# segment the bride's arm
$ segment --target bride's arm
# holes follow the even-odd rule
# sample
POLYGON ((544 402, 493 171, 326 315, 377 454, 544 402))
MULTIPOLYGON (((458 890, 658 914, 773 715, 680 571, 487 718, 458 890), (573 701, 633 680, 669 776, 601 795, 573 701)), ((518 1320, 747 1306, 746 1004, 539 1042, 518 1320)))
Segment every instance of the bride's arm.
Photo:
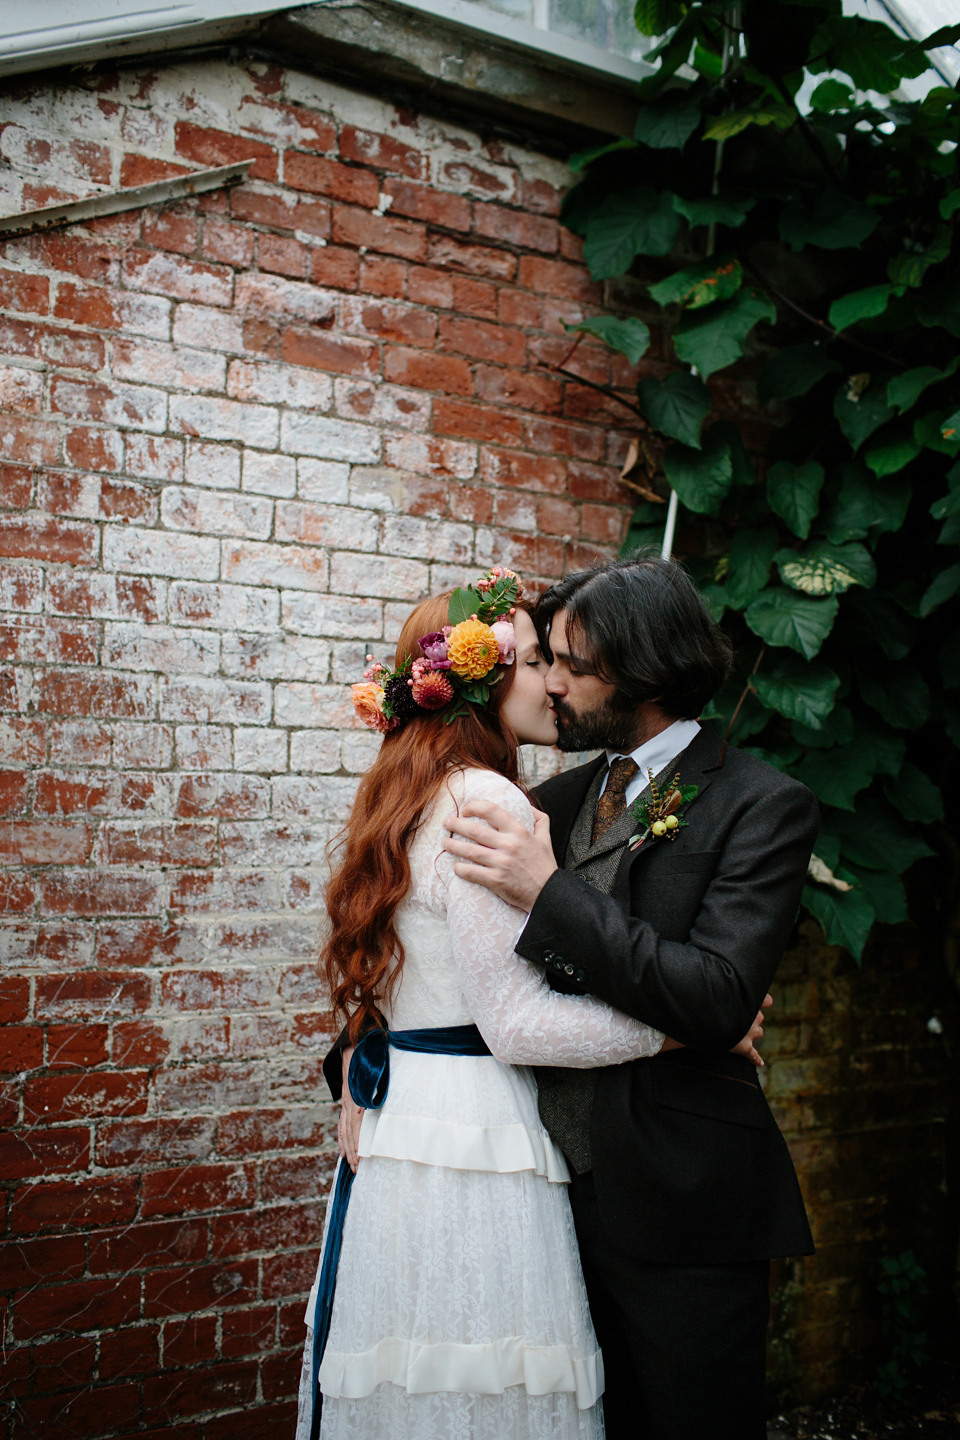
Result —
MULTIPOLYGON (((437 863, 447 883, 447 916, 456 965, 473 1018, 494 1055, 504 1063, 541 1064, 578 1068, 617 1064, 659 1053, 664 1041, 663 1034, 589 996, 566 996, 551 990, 541 970, 526 963, 514 953, 514 944, 526 920, 525 914, 506 904, 486 888, 461 879, 453 873, 452 857, 442 851, 437 863)), ((478 782, 483 790, 497 789, 496 800, 532 829, 532 809, 520 791, 492 775, 478 782)))

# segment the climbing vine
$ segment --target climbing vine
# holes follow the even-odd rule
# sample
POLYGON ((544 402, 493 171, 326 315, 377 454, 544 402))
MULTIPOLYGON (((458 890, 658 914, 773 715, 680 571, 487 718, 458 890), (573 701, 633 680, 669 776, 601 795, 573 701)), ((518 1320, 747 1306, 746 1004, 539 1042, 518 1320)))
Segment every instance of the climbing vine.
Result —
POLYGON ((875 921, 894 923, 908 916, 903 873, 948 844, 942 796, 960 744, 960 186, 960 94, 944 82, 902 89, 903 82, 929 75, 938 48, 960 40, 960 24, 911 42, 883 23, 842 15, 841 0, 752 0, 739 6, 702 0, 637 0, 639 30, 663 37, 650 56, 657 70, 642 82, 634 136, 572 157, 579 179, 566 198, 563 221, 581 237, 592 277, 606 281, 609 314, 576 325, 638 363, 637 438, 626 479, 641 496, 624 550, 661 545, 670 489, 679 497, 678 553, 736 644, 738 671, 709 713, 738 743, 811 786, 824 815, 803 904, 858 960, 875 921), (739 399, 756 383, 757 413, 747 428, 739 399))

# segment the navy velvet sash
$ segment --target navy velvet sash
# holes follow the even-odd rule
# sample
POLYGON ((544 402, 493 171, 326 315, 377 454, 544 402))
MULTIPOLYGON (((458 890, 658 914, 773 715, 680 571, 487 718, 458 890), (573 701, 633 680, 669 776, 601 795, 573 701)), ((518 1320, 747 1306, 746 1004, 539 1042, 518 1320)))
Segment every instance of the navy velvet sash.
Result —
MULTIPOLYGON (((348 1087, 355 1103, 366 1110, 379 1108, 387 1097, 389 1083, 389 1047, 412 1052, 478 1057, 489 1056, 491 1052, 476 1025, 469 1025, 391 1032, 378 1028, 367 1033, 357 1044, 348 1070, 348 1087)), ((313 1364, 313 1408, 311 1440, 318 1440, 323 1398, 318 1389, 318 1375, 329 1332, 344 1225, 354 1173, 343 1160, 339 1166, 320 1274, 314 1324, 313 1364)))

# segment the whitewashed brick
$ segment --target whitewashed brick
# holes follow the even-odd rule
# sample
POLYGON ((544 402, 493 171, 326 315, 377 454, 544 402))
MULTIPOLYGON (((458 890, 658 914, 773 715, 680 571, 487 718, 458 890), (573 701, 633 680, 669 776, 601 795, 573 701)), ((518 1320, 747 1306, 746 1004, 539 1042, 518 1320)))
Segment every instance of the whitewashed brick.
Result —
POLYGON ((447 439, 441 443, 430 437, 410 434, 387 436, 384 447, 384 459, 390 465, 416 474, 446 476, 464 480, 472 478, 477 469, 477 446, 447 439))
POLYGON ((225 489, 238 489, 240 484, 241 451, 232 446, 189 440, 186 444, 186 455, 184 477, 189 484, 206 488, 225 489))
POLYGON ((159 339, 167 339, 170 333, 173 305, 170 300, 156 296, 120 291, 113 287, 110 293, 110 303, 115 315, 117 328, 127 332, 159 339))
POLYGON ((178 768, 192 770, 230 770, 232 766, 232 732, 225 725, 179 725, 175 728, 177 761, 178 768))
POLYGON ((127 433, 125 448, 125 473, 136 478, 159 479, 175 482, 183 479, 184 445, 183 440, 137 433, 127 433))
POLYGON ((264 635, 227 633, 223 638, 222 668, 225 674, 248 678, 323 682, 328 678, 330 646, 327 641, 299 635, 276 634, 264 635))
POLYGON ((42 596, 43 574, 41 570, 25 566, 7 565, 0 565, 0 609, 24 612, 39 612, 42 607, 42 596))
POLYGON ((297 464, 293 457, 250 450, 243 451, 243 490, 282 497, 295 496, 297 489, 297 464))
POLYGON ((269 724, 271 712, 271 697, 269 684, 200 677, 166 677, 161 683, 159 707, 160 719, 178 722, 208 724, 269 724))
POLYGON ((273 796, 272 813, 277 818, 341 821, 346 820, 356 792, 358 780, 329 776, 315 782, 297 775, 275 779, 272 785, 273 796))
POLYGON ((111 371, 117 378, 136 381, 148 378, 152 383, 174 389, 197 390, 223 390, 226 372, 226 361, 224 357, 210 352, 145 339, 133 340, 124 338, 114 340, 111 347, 111 371))
POLYGON ((240 401, 279 404, 302 409, 329 410, 333 394, 333 386, 330 378, 321 372, 301 367, 264 362, 232 360, 227 375, 227 394, 240 401))
POLYGON ((180 487, 166 487, 162 493, 160 514, 163 524, 173 529, 194 531, 205 534, 215 534, 264 539, 271 533, 273 502, 268 499, 220 494, 213 491, 180 487))
POLYGON ((258 821, 254 822, 220 822, 221 853, 225 864, 242 862, 251 865, 287 866, 323 865, 327 845, 336 829, 328 823, 304 826, 258 821))
POLYGON ((287 730, 262 727, 237 727, 234 731, 234 766, 239 772, 282 773, 287 772, 288 734, 287 730))
POLYGON ((346 419, 392 425, 412 431, 425 431, 430 427, 432 399, 427 394, 394 386, 342 377, 334 381, 335 405, 337 413, 346 419))
POLYGON ((353 466, 350 473, 350 503, 360 507, 384 511, 404 511, 408 508, 407 499, 413 485, 417 483, 418 477, 397 469, 377 466, 371 467, 353 466))
POLYGON ((500 547, 497 532, 491 528, 477 527, 474 538, 474 548, 475 562, 480 566, 486 568, 497 562, 498 551, 500 547))
POLYGON ((425 557, 431 561, 437 560, 464 565, 470 563, 473 557, 473 531, 471 526, 436 520, 423 520, 416 517, 391 515, 384 518, 380 549, 384 553, 410 557, 425 557))
POLYGON ((160 433, 167 429, 167 397, 164 391, 141 385, 111 384, 74 380, 66 377, 59 377, 56 383, 56 405, 61 412, 74 418, 101 422, 121 428, 160 433))
POLYGON ((290 733, 290 771, 321 773, 330 773, 340 769, 340 736, 338 732, 329 730, 301 730, 290 733))
POLYGON ((237 277, 235 306, 238 311, 249 310, 262 314, 278 315, 316 324, 330 323, 336 316, 337 295, 333 292, 325 291, 306 282, 300 282, 273 275, 248 272, 237 277))
POLYGON ((371 654, 392 661, 393 657, 392 653, 381 657, 379 653, 383 648, 381 643, 377 638, 365 637, 361 640, 342 641, 332 646, 331 658, 330 681, 346 685, 351 685, 359 680, 367 666, 367 655, 371 654))
POLYGON ((337 504, 346 503, 349 497, 349 482, 350 470, 348 464, 329 461, 301 458, 296 462, 297 474, 297 492, 302 499, 337 504))
POLYGON ((428 577, 427 565, 421 562, 397 558, 339 553, 332 556, 330 588, 334 594, 378 596, 415 600, 426 592, 428 577))
POLYGON ((285 412, 282 417, 280 449, 288 453, 359 463, 373 463, 379 459, 381 445, 379 431, 369 426, 297 412, 285 412))
POLYGON ((108 622, 105 627, 101 663, 111 668, 123 665, 126 669, 180 674, 214 674, 220 666, 220 635, 194 629, 183 629, 162 625, 143 625, 108 622))
POLYGON ((380 523, 378 517, 367 510, 305 502, 278 502, 276 509, 275 537, 279 541, 288 541, 354 550, 376 550, 380 523))
POLYGON ((341 738, 341 761, 343 769, 352 774, 364 774, 370 769, 378 754, 382 738, 370 731, 344 733, 341 738))
POLYGON ((244 336, 244 322, 241 316, 194 304, 180 304, 177 309, 173 324, 173 338, 178 343, 243 355, 248 349, 244 336))
POLYGON ((94 574, 71 575, 63 572, 48 578, 45 604, 48 613, 69 615, 80 614, 98 618, 124 620, 138 619, 151 622, 162 619, 166 613, 167 585, 163 580, 141 577, 94 574))
POLYGON ((155 291, 211 306, 229 306, 232 298, 232 276, 229 271, 198 265, 166 252, 156 252, 143 262, 138 252, 129 252, 124 263, 124 282, 127 289, 148 292, 155 291))
POLYGON ((170 726, 154 724, 137 724, 122 722, 115 725, 113 737, 114 764, 119 768, 167 769, 172 761, 174 733, 170 726))
POLYGON ((215 629, 271 631, 277 628, 280 598, 277 592, 261 588, 189 582, 173 582, 169 592, 169 617, 171 621, 186 625, 202 625, 215 629))
POLYGON ((344 685, 305 684, 301 683, 285 684, 276 684, 274 695, 275 724, 298 728, 359 728, 360 724, 355 715, 348 690, 344 685))
POLYGON ((328 560, 325 552, 319 549, 251 541, 237 543, 225 542, 223 553, 223 579, 242 584, 273 586, 326 591, 328 587, 328 560))
POLYGON ((44 383, 44 373, 40 370, 36 370, 19 365, 0 363, 0 405, 4 410, 30 414, 38 413, 42 406, 44 383))
POLYGON ((172 396, 170 400, 170 428, 175 433, 216 440, 237 440, 257 448, 270 449, 276 445, 278 432, 277 411, 267 407, 210 397, 172 396))
MULTIPOLYGON (((411 606, 407 603, 403 604, 389 602, 384 605, 384 643, 391 646, 395 646, 403 626, 411 611, 411 606)), ((457 588, 455 584, 447 586, 440 585, 436 590, 431 584, 429 593, 440 593, 445 589, 457 588)))
POLYGON ((304 634, 337 637, 375 638, 382 633, 382 602, 374 599, 349 599, 337 596, 285 590, 281 595, 281 624, 286 629, 304 634))
POLYGON ((106 570, 170 576, 174 578, 212 580, 218 577, 220 565, 220 543, 212 538, 130 527, 105 529, 103 539, 103 563, 106 570))

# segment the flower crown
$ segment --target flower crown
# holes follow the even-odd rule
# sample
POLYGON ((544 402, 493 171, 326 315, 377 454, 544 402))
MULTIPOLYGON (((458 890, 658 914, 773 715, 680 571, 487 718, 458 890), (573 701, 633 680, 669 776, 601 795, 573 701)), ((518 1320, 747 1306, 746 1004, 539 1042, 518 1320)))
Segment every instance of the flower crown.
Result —
POLYGON ((416 715, 446 709, 445 724, 464 713, 468 704, 484 707, 489 701, 491 687, 502 679, 502 667, 514 663, 517 638, 511 618, 523 593, 520 578, 513 572, 496 565, 473 586, 456 589, 449 602, 447 626, 418 639, 423 656, 392 669, 368 656, 369 666, 362 681, 351 686, 354 709, 366 727, 384 733, 397 728, 416 715))

